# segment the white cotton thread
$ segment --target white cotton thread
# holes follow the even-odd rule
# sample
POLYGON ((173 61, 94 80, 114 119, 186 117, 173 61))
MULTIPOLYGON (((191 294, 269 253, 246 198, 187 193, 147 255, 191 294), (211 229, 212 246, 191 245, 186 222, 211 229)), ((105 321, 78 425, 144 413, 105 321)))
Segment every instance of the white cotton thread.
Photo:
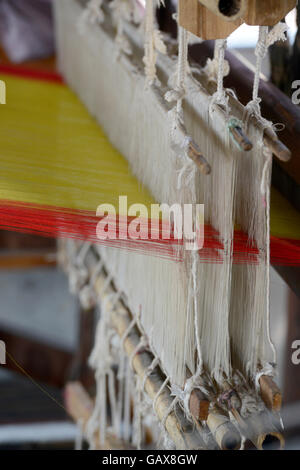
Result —
POLYGON ((175 397, 172 401, 170 405, 166 411, 161 421, 162 424, 165 428, 166 424, 166 421, 169 416, 173 411, 175 407, 179 401, 179 397, 177 396, 175 396, 175 397))
POLYGON ((259 26, 259 36, 255 51, 255 54, 257 58, 254 79, 252 97, 252 101, 249 102, 246 107, 248 111, 258 116, 262 115, 261 114, 260 109, 260 104, 261 100, 258 95, 259 89, 260 78, 262 67, 263 60, 268 52, 268 48, 277 41, 282 40, 282 41, 286 40, 286 36, 287 26, 281 22, 276 25, 268 32, 268 26, 259 26))
POLYGON ((219 39, 215 41, 215 46, 214 57, 213 61, 215 61, 215 66, 217 69, 217 91, 212 95, 210 107, 210 113, 212 113, 215 105, 218 105, 224 108, 226 113, 229 114, 229 97, 227 96, 223 85, 224 77, 228 71, 229 66, 225 59, 225 52, 227 45, 227 39, 219 39))
POLYGON ((103 0, 89 0, 84 10, 79 18, 77 26, 80 35, 86 34, 88 25, 91 24, 91 25, 98 24, 102 24, 105 18, 102 8, 103 0))
POLYGON ((115 38, 116 52, 116 59, 119 59, 121 52, 129 56, 132 54, 132 48, 130 42, 126 36, 124 29, 124 22, 127 21, 129 22, 135 15, 134 11, 135 11, 133 2, 129 0, 114 0, 109 3, 109 7, 112 12, 114 21, 116 25, 116 34, 115 38))
MULTIPOLYGON (((266 233, 269 234, 271 229, 270 223, 271 219, 270 208, 270 178, 272 167, 272 151, 268 149, 264 146, 263 154, 265 158, 265 163, 263 168, 261 184, 261 193, 264 199, 264 203, 266 208, 266 233)), ((276 363, 277 358, 276 355, 276 350, 274 344, 271 339, 270 326, 270 241, 268 241, 266 249, 266 264, 267 268, 266 277, 266 291, 267 289, 266 295, 267 335, 268 341, 270 345, 272 351, 273 357, 273 363, 276 363)))
POLYGON ((145 27, 145 33, 144 56, 143 60, 145 67, 145 74, 148 87, 154 83, 157 78, 156 73, 156 68, 157 52, 164 54, 167 52, 166 47, 163 41, 161 33, 155 26, 155 20, 154 9, 157 3, 159 5, 161 4, 160 0, 146 0, 145 27))
POLYGON ((137 323, 137 319, 135 318, 133 318, 127 328, 123 334, 121 338, 121 344, 123 349, 124 347, 124 342, 129 335, 131 331, 136 325, 137 323))
POLYGON ((115 381, 115 377, 113 371, 110 369, 108 372, 108 381, 109 401, 110 405, 112 422, 112 426, 116 435, 118 435, 119 429, 118 411, 117 406, 116 394, 115 381))
POLYGON ((197 357, 198 363, 196 372, 195 377, 200 376, 202 372, 203 364, 201 349, 199 333, 198 314, 197 290, 197 282, 198 277, 197 274, 198 256, 198 252, 194 250, 193 255, 192 268, 193 289, 194 309, 194 322, 196 342, 197 357))
POLYGON ((133 424, 134 430, 132 440, 133 444, 135 444, 138 450, 141 450, 142 443, 143 437, 142 414, 142 403, 141 390, 139 378, 136 376, 135 384, 134 411, 134 415, 133 424))
POLYGON ((91 249, 92 243, 88 242, 84 242, 79 249, 78 253, 76 257, 75 264, 79 266, 82 264, 84 264, 85 259, 90 249, 91 249))
POLYGON ((129 441, 131 432, 131 420, 130 416, 131 404, 131 392, 132 376, 130 367, 128 361, 126 361, 125 387, 124 402, 124 420, 123 425, 124 433, 123 431, 124 439, 125 441, 129 441))
POLYGON ((155 356, 153 360, 147 369, 144 375, 141 387, 141 388, 143 392, 145 388, 145 384, 147 379, 154 370, 159 364, 159 358, 155 356))
POLYGON ((228 76, 230 72, 229 62, 224 58, 223 63, 224 64, 220 64, 219 57, 219 52, 220 46, 223 46, 223 40, 215 40, 214 55, 213 59, 208 58, 205 66, 203 72, 207 75, 208 81, 213 81, 217 83, 219 82, 219 87, 221 90, 222 84, 218 81, 220 80, 226 76, 228 76), (221 66, 223 70, 218 70, 221 66))
POLYGON ((138 354, 140 350, 147 347, 148 345, 148 341, 146 336, 142 335, 139 342, 134 349, 131 354, 129 360, 130 367, 133 369, 133 361, 134 357, 138 354))
POLYGON ((171 377, 167 376, 163 383, 156 394, 153 401, 153 409, 156 414, 156 405, 157 399, 158 399, 160 395, 163 391, 170 379, 170 378, 171 377))
MULTIPOLYGON (((115 390, 112 389, 112 377, 110 377, 113 360, 110 347, 110 342, 109 325, 111 308, 107 309, 107 304, 116 297, 116 292, 106 296, 101 303, 101 315, 96 330, 95 345, 89 359, 89 363, 95 370, 95 375, 97 386, 97 394, 93 413, 89 421, 88 430, 90 442, 92 442, 92 438, 99 423, 100 437, 100 444, 104 446, 107 430, 107 400, 109 400, 112 407, 114 423, 113 424, 116 428, 117 416, 115 390), (108 396, 106 385, 108 377, 108 396)), ((109 286, 105 282, 103 292, 109 286)))

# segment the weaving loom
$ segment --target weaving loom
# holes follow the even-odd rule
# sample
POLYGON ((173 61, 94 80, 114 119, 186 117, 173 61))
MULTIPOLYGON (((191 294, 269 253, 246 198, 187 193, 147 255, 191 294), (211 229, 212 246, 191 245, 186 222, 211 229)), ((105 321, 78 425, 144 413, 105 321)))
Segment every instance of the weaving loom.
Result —
MULTIPOLYGON (((159 31, 154 12, 161 1, 146 0, 145 5, 134 0, 55 0, 55 13, 59 68, 68 85, 79 97, 97 124, 63 84, 43 83, 34 86, 31 81, 7 75, 7 84, 29 96, 33 115, 40 131, 35 143, 38 150, 45 135, 52 144, 45 151, 42 173, 39 153, 31 147, 31 172, 25 180, 21 178, 22 158, 15 154, 14 143, 6 143, 6 161, 3 166, 7 187, 1 187, 1 226, 59 237, 59 260, 68 275, 72 292, 78 295, 84 308, 99 306, 100 314, 90 364, 95 370, 97 389, 95 404, 90 402, 78 385, 70 385, 66 392, 66 401, 73 417, 80 423, 91 448, 138 448, 153 447, 171 449, 240 449, 249 440, 260 450, 267 439, 274 439, 282 448, 281 394, 273 379, 276 375, 276 354, 269 332, 269 261, 300 265, 299 234, 289 222, 279 227, 277 210, 283 202, 275 190, 272 195, 274 206, 270 206, 270 181, 273 155, 286 162, 291 154, 278 138, 273 125, 262 117, 258 92, 262 63, 270 45, 285 38, 286 26, 279 21, 295 6, 296 1, 266 2, 262 11, 259 1, 178 0, 178 42, 159 31), (160 240, 98 241, 95 230, 97 205, 103 202, 116 206, 119 195, 128 195, 128 205, 140 203, 149 208, 152 203, 204 205, 204 247, 187 251, 184 245, 160 240), (238 92, 223 88, 223 78, 231 71, 225 57, 226 37, 244 22, 260 26, 252 101, 245 107, 238 101, 238 92), (216 39, 214 56, 203 69, 188 62, 188 43, 196 38, 216 39), (70 156, 66 150, 72 145, 75 134, 79 136, 70 156), (65 123, 56 126, 58 108, 65 123)), ((28 109, 18 107, 19 97, 15 95, 15 102, 6 108, 1 134, 5 136, 18 111, 20 141, 25 142, 23 134, 29 125, 24 118, 28 109)), ((300 217, 286 205, 287 221, 300 217)), ((200 221, 193 213, 193 227, 200 221)))

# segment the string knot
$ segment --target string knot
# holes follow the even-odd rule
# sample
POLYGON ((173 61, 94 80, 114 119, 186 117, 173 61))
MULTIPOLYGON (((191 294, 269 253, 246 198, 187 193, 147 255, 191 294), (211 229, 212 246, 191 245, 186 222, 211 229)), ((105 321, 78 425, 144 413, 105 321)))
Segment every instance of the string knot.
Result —
POLYGON ((103 0, 90 0, 87 5, 80 17, 78 23, 78 28, 79 32, 81 35, 85 34, 86 30, 86 26, 89 24, 101 24, 103 23, 105 18, 103 13, 102 6, 103 0))

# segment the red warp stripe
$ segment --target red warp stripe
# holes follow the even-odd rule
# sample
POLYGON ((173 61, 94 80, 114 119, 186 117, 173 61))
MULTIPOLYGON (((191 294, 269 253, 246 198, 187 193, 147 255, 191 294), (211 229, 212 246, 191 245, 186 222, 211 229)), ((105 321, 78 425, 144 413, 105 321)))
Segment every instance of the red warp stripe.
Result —
MULTIPOLYGON (((134 251, 137 251, 182 261, 182 250, 176 250, 182 245, 182 241, 174 240, 174 238, 153 240, 149 239, 128 240, 108 240, 102 241, 97 238, 96 227, 100 219, 91 211, 63 208, 2 200, 0 204, 0 229, 36 234, 48 237, 63 237, 84 240, 134 251)), ((300 240, 284 239, 271 236, 271 263, 279 265, 300 266, 300 240)), ((259 263, 259 250, 254 244, 249 243, 248 236, 240 231, 235 231, 233 247, 233 263, 255 264, 259 263)), ((206 224, 205 229, 205 241, 203 249, 198 252, 202 262, 222 263, 223 257, 223 246, 218 237, 218 232, 206 224)), ((128 218, 129 223, 133 218, 128 218)))
POLYGON ((41 70, 19 66, 7 64, 0 64, 0 74, 5 74, 25 78, 36 80, 51 82, 63 84, 64 83, 63 79, 59 73, 53 72, 45 70, 41 70))

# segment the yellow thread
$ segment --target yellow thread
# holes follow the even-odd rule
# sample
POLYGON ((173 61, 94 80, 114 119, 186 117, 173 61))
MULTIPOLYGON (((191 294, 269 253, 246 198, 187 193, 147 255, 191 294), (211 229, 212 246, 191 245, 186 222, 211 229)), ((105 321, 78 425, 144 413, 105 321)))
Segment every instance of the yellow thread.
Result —
MULTIPOLYGON (((18 78, 7 75, 5 81, 10 91, 9 104, 0 108, 1 168, 0 177, 0 199, 21 202, 62 207, 71 209, 96 211, 98 205, 105 203, 114 205, 118 209, 119 195, 128 195, 128 207, 134 203, 145 204, 150 215, 150 204, 156 203, 147 189, 143 188, 130 171, 128 163, 110 143, 101 128, 71 91, 64 85, 18 78)), ((271 234, 278 237, 300 239, 300 218, 298 213, 276 190, 272 190, 271 219, 271 234)))
POLYGON ((8 104, 0 109, 1 172, 0 177, 0 199, 69 208, 95 211, 99 204, 109 203, 117 207, 119 195, 128 195, 128 206, 134 203, 142 203, 149 207, 154 201, 149 192, 141 186, 131 172, 128 163, 110 143, 100 127, 70 90, 65 86, 51 83, 28 80, 7 76, 6 81, 10 91, 10 99, 8 104))

